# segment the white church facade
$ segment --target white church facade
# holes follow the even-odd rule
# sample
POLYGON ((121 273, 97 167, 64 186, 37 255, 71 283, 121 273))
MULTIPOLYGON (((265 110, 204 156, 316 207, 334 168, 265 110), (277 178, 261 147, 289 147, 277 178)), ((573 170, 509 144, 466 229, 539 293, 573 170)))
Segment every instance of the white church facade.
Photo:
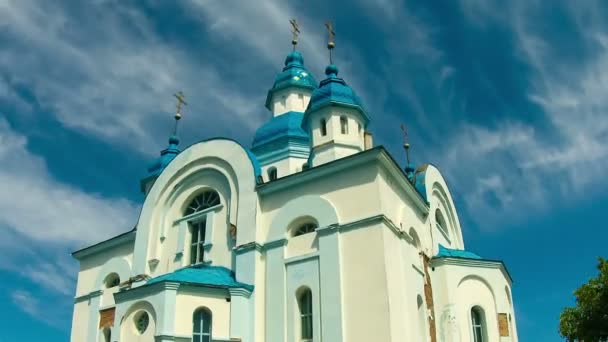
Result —
POLYGON ((195 341, 292 342, 426 341, 518 342, 509 273, 501 261, 484 259, 465 250, 461 227, 449 188, 439 170, 430 164, 402 169, 382 146, 374 146, 368 127, 371 118, 357 95, 338 74, 337 66, 329 64, 324 80, 318 84, 305 67, 302 55, 296 50, 290 53, 267 96, 266 106, 273 116, 256 132, 251 149, 225 137, 205 140, 181 150, 175 135, 141 184, 146 197, 135 229, 72 253, 80 264, 75 298, 71 342, 195 341))

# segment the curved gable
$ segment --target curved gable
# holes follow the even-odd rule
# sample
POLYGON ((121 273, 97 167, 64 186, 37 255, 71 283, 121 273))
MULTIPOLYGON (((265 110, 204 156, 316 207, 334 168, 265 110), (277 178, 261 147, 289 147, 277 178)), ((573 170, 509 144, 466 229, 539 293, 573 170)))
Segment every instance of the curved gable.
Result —
POLYGON ((193 144, 176 156, 164 170, 151 188, 146 198, 140 215, 134 251, 133 270, 135 274, 148 273, 148 261, 158 259, 160 241, 167 222, 164 216, 168 208, 180 195, 196 191, 197 179, 203 174, 212 175, 217 184, 223 184, 225 196, 230 198, 229 203, 224 203, 229 213, 229 222, 240 228, 237 235, 237 244, 253 241, 255 236, 255 227, 250 223, 255 222, 255 217, 257 205, 257 197, 255 193, 256 177, 259 172, 259 167, 251 153, 235 141, 227 139, 212 139, 193 144))

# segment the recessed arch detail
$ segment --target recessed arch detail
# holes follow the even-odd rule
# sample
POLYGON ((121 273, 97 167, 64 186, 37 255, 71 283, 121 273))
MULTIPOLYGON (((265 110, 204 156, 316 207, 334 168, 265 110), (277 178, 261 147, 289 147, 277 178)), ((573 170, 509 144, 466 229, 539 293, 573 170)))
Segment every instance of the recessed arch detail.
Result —
MULTIPOLYGON (((178 154, 157 179, 147 195, 142 209, 137 227, 138 231, 134 249, 133 270, 135 274, 148 273, 148 260, 158 259, 162 225, 167 221, 160 213, 166 212, 166 206, 171 205, 174 194, 185 188, 194 175, 206 169, 218 171, 227 179, 230 187, 230 195, 233 202, 228 207, 230 223, 240 227, 247 227, 250 222, 254 223, 257 205, 257 196, 255 192, 256 177, 259 173, 246 150, 237 143, 227 139, 215 139, 194 144, 178 154)), ((236 244, 242 244, 255 240, 255 231, 251 229, 239 229, 236 244)))
POLYGON ((106 262, 101 268, 97 276, 95 284, 97 288, 101 289, 106 287, 105 284, 106 279, 109 275, 113 273, 117 274, 120 280, 123 281, 131 276, 131 266, 129 262, 126 258, 122 257, 114 257, 106 262))
POLYGON ((318 223, 318 227, 325 227, 339 222, 337 213, 333 205, 325 199, 319 196, 307 195, 290 201, 282 207, 270 224, 269 231, 267 235, 267 240, 270 241, 287 237, 289 228, 292 227, 293 223, 305 217, 312 218, 318 223))

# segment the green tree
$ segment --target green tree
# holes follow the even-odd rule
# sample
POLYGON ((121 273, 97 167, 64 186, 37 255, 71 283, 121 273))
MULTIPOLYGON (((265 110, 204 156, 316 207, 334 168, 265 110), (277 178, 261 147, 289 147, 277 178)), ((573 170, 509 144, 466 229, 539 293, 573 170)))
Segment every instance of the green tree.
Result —
POLYGON ((580 287, 574 292, 576 299, 576 307, 566 307, 561 314, 560 319, 560 334, 569 341, 600 342, 608 341, 608 260, 599 257, 599 262, 597 267, 599 271, 599 275, 580 287))

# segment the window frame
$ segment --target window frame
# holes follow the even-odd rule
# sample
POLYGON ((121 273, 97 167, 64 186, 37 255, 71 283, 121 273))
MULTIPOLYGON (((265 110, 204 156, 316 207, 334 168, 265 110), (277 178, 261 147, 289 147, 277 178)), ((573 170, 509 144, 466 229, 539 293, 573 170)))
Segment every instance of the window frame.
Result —
POLYGON ((327 120, 325 118, 321 118, 320 123, 320 135, 323 136, 327 136, 327 120))
POLYGON ((196 196, 192 197, 183 211, 183 217, 187 217, 193 215, 197 213, 217 206, 222 204, 220 196, 218 192, 209 188, 199 192, 196 196), (196 202, 197 206, 195 208, 192 204, 196 202), (211 202, 209 198, 205 198, 206 195, 210 196, 211 202))
POLYGON ((485 317, 485 311, 481 307, 476 305, 476 306, 471 307, 470 312, 471 325, 472 339, 475 342, 487 342, 487 334, 486 336, 487 331, 485 317))
POLYGON ((299 324, 299 342, 312 342, 314 338, 314 321, 313 300, 312 291, 308 288, 306 288, 301 291, 297 297, 298 312, 299 324))
POLYGON ((207 223, 207 217, 206 215, 198 219, 190 221, 188 223, 190 231, 190 265, 194 265, 199 264, 204 262, 205 250, 206 243, 207 223), (197 237, 195 240, 194 236, 194 231, 196 228, 197 237))
POLYGON ((349 134, 349 128, 348 117, 344 115, 343 115, 339 117, 340 123, 340 128, 341 134, 342 134, 346 135, 349 134))
POLYGON ((316 232, 316 231, 319 227, 317 223, 313 221, 307 221, 300 224, 299 224, 294 228, 292 236, 296 237, 316 232))
POLYGON ((204 308, 199 308, 193 312, 192 342, 212 342, 212 324, 213 322, 212 313, 208 308, 202 307, 204 308), (196 331, 197 323, 200 330, 198 332, 196 331), (205 331, 205 322, 207 322, 207 331, 205 331))

